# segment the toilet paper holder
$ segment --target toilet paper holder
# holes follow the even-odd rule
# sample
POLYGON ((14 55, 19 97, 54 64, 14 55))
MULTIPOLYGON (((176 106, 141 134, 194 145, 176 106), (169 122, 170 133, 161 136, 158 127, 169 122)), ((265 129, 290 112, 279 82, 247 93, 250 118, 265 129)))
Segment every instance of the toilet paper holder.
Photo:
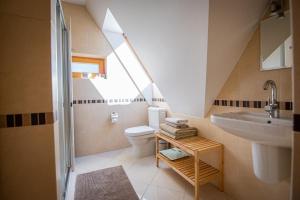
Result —
POLYGON ((119 116, 117 112, 112 112, 111 115, 111 121, 112 123, 116 123, 118 120, 119 116))

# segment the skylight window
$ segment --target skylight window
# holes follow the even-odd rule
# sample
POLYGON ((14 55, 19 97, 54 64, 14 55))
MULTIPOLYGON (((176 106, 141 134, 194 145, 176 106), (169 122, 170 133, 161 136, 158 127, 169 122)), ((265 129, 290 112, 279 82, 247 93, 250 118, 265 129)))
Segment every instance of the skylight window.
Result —
POLYGON ((152 98, 153 94, 152 85, 152 81, 142 64, 129 44, 127 38, 124 37, 124 34, 122 29, 112 14, 108 8, 103 24, 102 31, 108 41, 112 47, 113 51, 112 54, 107 57, 107 82, 104 84, 105 80, 92 80, 92 81, 96 88, 100 91, 102 95, 108 98, 117 98, 117 96, 123 96, 119 98, 129 97, 130 98, 136 98, 140 94, 144 97, 149 105, 152 105, 152 98), (119 76, 119 78, 113 78, 119 76), (120 88, 124 88, 121 91, 120 88), (114 86, 119 85, 116 87, 114 86))
POLYGON ((147 74, 145 72, 143 68, 130 48, 127 42, 125 40, 115 51, 116 53, 122 62, 123 62, 124 66, 130 75, 134 80, 141 92, 142 92, 147 89, 148 86, 151 85, 151 81, 147 74))
POLYGON ((89 80, 93 83, 94 86, 104 99, 107 100, 108 105, 125 105, 130 104, 133 99, 139 96, 139 92, 127 74, 119 61, 114 53, 112 53, 106 58, 107 66, 107 79, 99 78, 89 80), (120 99, 125 99, 127 100, 123 102, 118 101, 114 101, 115 99, 119 100, 120 99))

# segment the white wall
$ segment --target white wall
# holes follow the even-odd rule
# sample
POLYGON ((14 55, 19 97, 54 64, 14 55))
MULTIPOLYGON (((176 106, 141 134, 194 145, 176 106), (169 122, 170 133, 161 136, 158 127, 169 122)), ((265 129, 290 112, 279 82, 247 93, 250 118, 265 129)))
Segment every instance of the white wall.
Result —
POLYGON ((99 27, 102 27, 103 20, 105 15, 106 9, 109 8, 122 28, 134 48, 167 101, 173 111, 176 112, 186 113, 191 115, 202 116, 204 112, 206 61, 208 22, 208 0, 197 1, 195 0, 186 1, 176 0, 152 1, 124 0, 87 0, 87 7, 88 10, 95 20, 99 27))
POLYGON ((212 104, 244 50, 257 25, 259 20, 262 15, 268 0, 236 0, 220 1, 216 0, 206 1, 197 1, 193 0, 185 1, 175 0, 155 1, 119 0, 87 0, 87 8, 95 20, 98 26, 102 26, 103 21, 107 7, 110 9, 124 31, 143 62, 148 69, 154 81, 160 89, 173 112, 185 113, 190 115, 201 116, 208 112, 212 104))

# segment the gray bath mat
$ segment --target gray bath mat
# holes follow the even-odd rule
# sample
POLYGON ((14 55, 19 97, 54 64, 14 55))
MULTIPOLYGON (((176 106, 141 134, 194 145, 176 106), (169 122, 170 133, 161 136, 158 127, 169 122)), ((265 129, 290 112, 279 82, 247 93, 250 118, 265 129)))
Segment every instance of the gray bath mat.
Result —
POLYGON ((137 200, 139 199, 132 186, 122 166, 115 167, 99 170, 87 173, 78 175, 76 179, 75 196, 75 200, 137 200))

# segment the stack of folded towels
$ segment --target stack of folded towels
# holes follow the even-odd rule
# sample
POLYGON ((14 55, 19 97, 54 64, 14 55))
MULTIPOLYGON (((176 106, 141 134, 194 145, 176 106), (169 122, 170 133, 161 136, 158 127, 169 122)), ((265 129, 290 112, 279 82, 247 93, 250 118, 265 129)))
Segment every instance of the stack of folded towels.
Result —
POLYGON ((193 127, 189 127, 188 124, 187 126, 188 120, 180 118, 166 118, 165 120, 166 122, 160 125, 160 131, 161 133, 170 137, 174 139, 179 139, 187 137, 189 137, 197 135, 197 129, 193 127))

